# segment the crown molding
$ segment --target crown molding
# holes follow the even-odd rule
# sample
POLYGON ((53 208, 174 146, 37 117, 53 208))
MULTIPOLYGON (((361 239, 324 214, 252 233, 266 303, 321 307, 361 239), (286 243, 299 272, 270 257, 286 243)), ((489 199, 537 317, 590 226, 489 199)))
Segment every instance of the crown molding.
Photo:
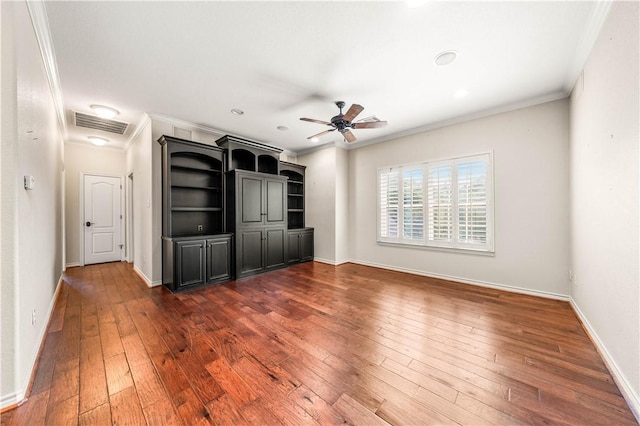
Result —
POLYGON ((37 42, 39 46, 42 60, 52 96, 57 117, 62 133, 64 140, 68 138, 67 125, 64 110, 64 102, 54 48, 49 27, 45 3, 44 1, 28 1, 26 3, 31 19, 37 42))
MULTIPOLYGON (((155 113, 146 113, 153 120, 161 121, 175 126, 189 130, 198 130, 203 132, 224 135, 228 135, 233 137, 237 137, 259 143, 264 143, 259 141, 221 129, 186 121, 163 115, 155 113)), ((278 147, 286 156, 297 157, 298 152, 278 147)))
POLYGON ((611 10, 613 3, 611 0, 602 0, 597 1, 589 17, 584 33, 575 50, 563 88, 569 93, 571 92, 590 55, 594 45, 611 10))
POLYGON ((146 127, 147 125, 151 123, 151 117, 146 113, 144 113, 140 121, 136 125, 135 131, 131 135, 124 144, 123 149, 125 152, 129 149, 135 140, 142 132, 146 127))
POLYGON ((563 99, 568 97, 570 93, 563 90, 509 104, 495 107, 437 122, 381 137, 365 141, 356 146, 352 145, 348 145, 345 149, 350 150, 359 149, 371 145, 398 139, 402 137, 409 136, 430 131, 441 128, 499 114, 517 110, 558 100, 563 99))
MULTIPOLYGON (((154 113, 146 113, 152 120, 160 121, 171 124, 178 127, 183 128, 190 130, 197 130, 202 131, 208 133, 212 133, 225 135, 230 133, 223 130, 191 122, 178 119, 160 114, 154 113)), ((236 136, 241 137, 240 134, 236 136)))

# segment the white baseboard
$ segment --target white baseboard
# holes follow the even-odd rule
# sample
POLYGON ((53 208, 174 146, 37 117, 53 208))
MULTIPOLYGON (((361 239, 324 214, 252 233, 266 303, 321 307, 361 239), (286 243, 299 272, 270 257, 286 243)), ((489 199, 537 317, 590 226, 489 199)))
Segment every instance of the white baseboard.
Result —
POLYGON ((570 298, 570 303, 579 318, 582 322, 587 333, 594 344, 617 385, 628 404, 637 421, 640 423, 640 396, 636 394, 623 373, 617 365, 613 358, 608 351, 606 347, 590 323, 573 298, 570 298))
POLYGON ((402 268, 390 265, 380 264, 372 262, 351 259, 350 262, 352 263, 375 267, 390 270, 428 277, 484 287, 507 291, 522 294, 548 298, 556 300, 569 301, 571 296, 555 293, 528 289, 502 284, 476 280, 471 280, 467 278, 428 272, 406 268, 402 268))
POLYGON ((62 288, 63 277, 62 274, 59 278, 54 294, 50 302, 46 313, 44 317, 47 320, 43 322, 38 336, 38 350, 32 354, 30 368, 25 376, 20 383, 20 388, 16 391, 9 394, 0 396, 0 411, 12 406, 21 404, 24 402, 30 387, 32 379, 35 375, 38 358, 42 350, 53 311, 61 288, 62 288))
POLYGON ((331 265, 336 266, 347 263, 351 262, 347 260, 343 261, 338 261, 314 257, 313 261, 314 261, 331 265))
POLYGON ((76 267, 82 266, 80 262, 70 262, 72 263, 67 263, 65 266, 65 268, 76 267))
POLYGON ((143 281, 149 288, 160 286, 163 283, 160 281, 155 281, 155 282, 151 280, 134 264, 133 269, 136 273, 143 281))

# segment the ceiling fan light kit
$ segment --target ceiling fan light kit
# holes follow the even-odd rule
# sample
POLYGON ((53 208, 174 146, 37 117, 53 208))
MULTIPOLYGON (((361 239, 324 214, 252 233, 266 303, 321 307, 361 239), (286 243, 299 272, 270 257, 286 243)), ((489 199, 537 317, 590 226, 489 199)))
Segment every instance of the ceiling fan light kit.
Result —
POLYGON ((330 122, 308 118, 300 118, 300 120, 330 126, 330 129, 311 136, 306 138, 313 141, 326 134, 337 130, 342 134, 345 140, 350 143, 356 141, 357 139, 350 129, 382 128, 388 125, 386 121, 357 122, 355 123, 352 121, 365 109, 360 105, 354 104, 343 114, 342 110, 346 104, 342 101, 337 101, 336 105, 340 110, 339 114, 331 118, 330 122))

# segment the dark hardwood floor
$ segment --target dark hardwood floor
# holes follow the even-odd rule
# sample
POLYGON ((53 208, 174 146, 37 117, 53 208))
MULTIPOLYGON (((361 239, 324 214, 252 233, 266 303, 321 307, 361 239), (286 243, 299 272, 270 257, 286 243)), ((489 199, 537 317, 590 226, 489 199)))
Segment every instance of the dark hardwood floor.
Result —
POLYGON ((311 262, 250 278, 175 295, 162 288, 148 289, 125 262, 69 269, 65 275, 27 402, 1 416, 2 425, 201 424, 257 425, 300 424, 408 425, 413 424, 585 424, 628 425, 637 423, 594 347, 568 303, 476 287, 351 264, 336 267, 311 262))

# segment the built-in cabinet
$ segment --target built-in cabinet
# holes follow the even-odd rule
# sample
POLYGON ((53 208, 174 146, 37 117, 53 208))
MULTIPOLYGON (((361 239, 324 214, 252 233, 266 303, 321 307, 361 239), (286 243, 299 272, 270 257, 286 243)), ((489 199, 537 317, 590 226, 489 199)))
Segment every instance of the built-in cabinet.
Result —
POLYGON ((223 149, 163 135, 158 141, 162 146, 162 184, 163 210, 162 214, 163 226, 163 284, 173 291, 177 291, 231 279, 232 265, 233 239, 231 234, 225 232, 224 200, 225 188, 225 153, 223 149))
POLYGON ((303 228, 301 229, 292 229, 288 230, 288 258, 287 260, 288 264, 293 264, 313 260, 314 252, 314 228, 303 228))
POLYGON ((239 170, 232 170, 227 173, 227 223, 233 227, 236 235, 237 247, 235 259, 235 272, 237 278, 251 275, 286 266, 287 262, 287 229, 286 192, 287 178, 282 176, 239 170))
POLYGON ((293 264, 313 260, 314 253, 313 249, 314 245, 314 229, 305 227, 305 173, 306 167, 301 165, 285 162, 280 162, 280 175, 287 177, 287 209, 288 235, 288 264, 293 264))
POLYGON ((313 228, 304 228, 304 166, 279 161, 280 149, 230 136, 226 136, 216 141, 217 147, 163 135, 158 141, 162 146, 163 230, 163 284, 173 292, 252 275, 313 259, 313 228))

